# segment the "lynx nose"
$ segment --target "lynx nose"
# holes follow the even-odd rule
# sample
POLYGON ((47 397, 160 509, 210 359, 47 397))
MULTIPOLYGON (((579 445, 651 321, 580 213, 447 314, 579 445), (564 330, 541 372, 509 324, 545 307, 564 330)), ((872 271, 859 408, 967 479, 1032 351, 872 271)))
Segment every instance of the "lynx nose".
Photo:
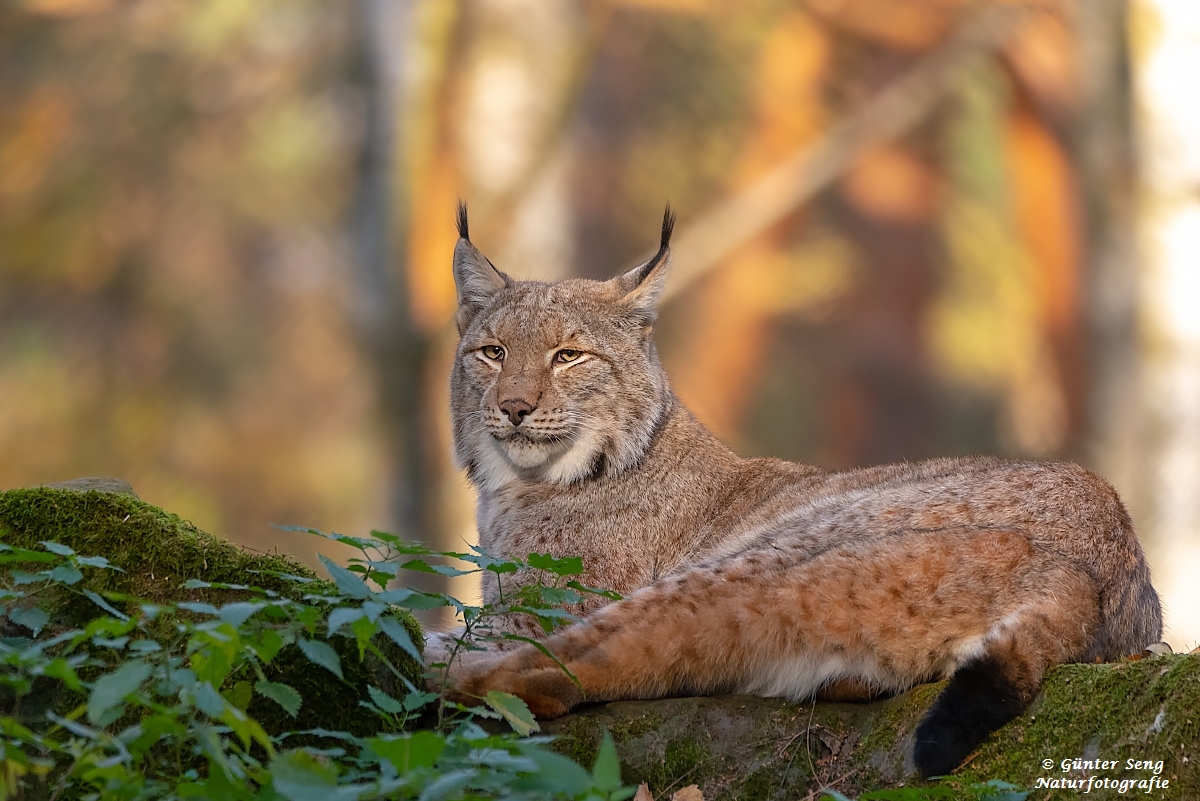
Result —
POLYGON ((508 418, 513 425, 518 426, 523 422, 524 418, 534 411, 534 407, 523 400, 507 400, 499 404, 499 408, 508 418))

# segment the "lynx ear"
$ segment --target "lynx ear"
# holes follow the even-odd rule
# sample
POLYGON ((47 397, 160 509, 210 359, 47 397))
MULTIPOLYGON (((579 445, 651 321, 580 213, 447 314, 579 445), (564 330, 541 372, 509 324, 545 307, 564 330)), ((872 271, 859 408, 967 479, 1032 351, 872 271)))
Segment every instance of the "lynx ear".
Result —
POLYGON ((645 263, 614 279, 621 295, 621 301, 631 315, 647 328, 652 326, 657 316, 657 304, 665 286, 670 256, 670 241, 675 221, 675 216, 668 204, 665 209, 662 223, 660 245, 658 252, 645 263))
POLYGON ((491 263, 469 240, 469 231, 466 205, 460 201, 457 212, 457 229, 460 237, 456 245, 453 258, 453 273, 457 291, 458 309, 456 320, 461 334, 471 319, 479 310, 487 306, 494 294, 512 283, 510 278, 496 269, 491 263))

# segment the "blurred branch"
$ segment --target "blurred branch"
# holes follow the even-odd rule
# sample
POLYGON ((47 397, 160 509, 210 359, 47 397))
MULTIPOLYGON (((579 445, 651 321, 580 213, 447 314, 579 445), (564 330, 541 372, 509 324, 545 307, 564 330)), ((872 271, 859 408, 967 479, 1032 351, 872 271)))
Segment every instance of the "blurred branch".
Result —
POLYGON ((968 66, 1002 46, 1030 14, 1047 8, 1045 4, 996 3, 972 13, 938 48, 859 110, 842 121, 817 143, 801 148, 751 186, 701 215, 683 229, 676 239, 672 282, 667 284, 666 297, 676 296, 735 252, 835 181, 860 155, 872 147, 901 136, 921 123, 938 105, 968 66))
POLYGON ((586 34, 574 54, 552 111, 539 134, 539 142, 531 149, 534 154, 520 175, 497 197, 483 202, 475 216, 484 221, 481 229, 484 240, 498 231, 509 235, 523 201, 565 155, 572 146, 571 133, 583 88, 608 28, 613 8, 609 2, 589 7, 586 34))
POLYGON ((404 51, 411 36, 412 0, 359 0, 358 9, 360 28, 359 76, 364 97, 364 137, 359 157, 356 193, 350 222, 355 282, 355 326, 373 361, 379 385, 381 411, 391 468, 388 485, 391 522, 406 537, 419 538, 428 526, 431 500, 424 484, 426 473, 419 412, 423 369, 429 350, 429 340, 413 322, 404 262, 406 248, 400 238, 406 211, 397 183, 398 110, 402 107, 404 51))
POLYGON ((386 328, 395 311, 407 308, 407 285, 396 278, 403 273, 394 269, 393 258, 404 250, 394 240, 394 232, 403 229, 393 225, 395 194, 393 187, 397 97, 401 85, 401 58, 392 36, 403 31, 409 23, 410 3, 389 4, 388 0, 360 0, 358 11, 361 38, 357 65, 364 101, 364 134, 358 160, 356 190, 350 219, 351 243, 354 253, 356 323, 361 337, 374 348, 386 335, 386 328))

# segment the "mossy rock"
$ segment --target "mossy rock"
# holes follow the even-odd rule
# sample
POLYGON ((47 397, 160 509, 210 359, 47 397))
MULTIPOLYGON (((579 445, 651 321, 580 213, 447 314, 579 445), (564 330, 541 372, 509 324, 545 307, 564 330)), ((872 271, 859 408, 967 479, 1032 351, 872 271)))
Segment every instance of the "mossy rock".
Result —
MULTIPOLYGON (((852 797, 872 789, 922 786, 911 764, 912 737, 917 724, 943 684, 921 686, 895 698, 868 704, 802 704, 745 696, 610 703, 543 723, 543 732, 560 736, 555 747, 583 764, 591 764, 604 729, 616 742, 626 783, 647 782, 655 796, 669 798, 674 789, 697 783, 706 799, 792 799, 828 787, 852 797)), ((993 735, 954 775, 951 786, 999 779, 1031 791, 1029 798, 1082 798, 1090 775, 1096 777, 1086 797, 1200 799, 1200 655, 1164 656, 1116 664, 1062 666, 1051 671, 1040 695, 1028 712, 993 735), (1063 761, 1077 759, 1113 763, 1106 767, 1063 770, 1063 761), (1136 785, 1153 779, 1168 785, 1136 785), (1134 781, 1121 793, 1120 780, 1134 781), (1083 781, 1073 788, 1062 780, 1083 781), (1130 767, 1131 760, 1152 764, 1130 767)))
MULTIPOLYGON (((79 588, 125 594, 156 603, 197 601, 219 604, 245 599, 248 594, 230 590, 182 589, 187 580, 255 586, 293 598, 332 587, 324 582, 303 585, 275 574, 287 574, 317 579, 311 570, 286 556, 251 553, 207 533, 174 514, 140 500, 121 482, 109 482, 103 490, 42 487, 0 491, 0 541, 21 548, 38 549, 40 541, 56 541, 85 556, 102 556, 122 571, 86 569, 79 588)), ((373 656, 360 661, 356 644, 347 637, 335 637, 332 642, 341 657, 344 681, 308 661, 296 647, 285 648, 269 666, 269 678, 292 685, 305 701, 296 719, 272 702, 255 695, 248 711, 270 732, 322 728, 366 735, 378 730, 383 721, 357 704, 366 699, 369 683, 403 696, 402 684, 373 656)), ((74 593, 58 593, 39 598, 39 604, 50 616, 53 626, 64 628, 76 625, 96 614, 91 602, 74 593)), ((409 681, 420 687, 422 666, 380 634, 376 644, 409 681)), ((424 640, 418 624, 407 615, 403 623, 420 649, 424 640)))

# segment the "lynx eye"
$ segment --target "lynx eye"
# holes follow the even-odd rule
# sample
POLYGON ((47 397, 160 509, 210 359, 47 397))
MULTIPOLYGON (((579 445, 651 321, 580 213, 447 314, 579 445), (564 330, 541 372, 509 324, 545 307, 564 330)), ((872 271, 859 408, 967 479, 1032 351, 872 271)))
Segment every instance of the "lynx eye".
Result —
POLYGON ((562 349, 555 354, 554 361, 561 364, 570 363, 578 360, 583 355, 582 351, 571 349, 562 349))
POLYGON ((503 361, 505 356, 505 351, 502 347, 494 345, 487 345, 480 349, 481 351, 486 358, 492 361, 503 361))

